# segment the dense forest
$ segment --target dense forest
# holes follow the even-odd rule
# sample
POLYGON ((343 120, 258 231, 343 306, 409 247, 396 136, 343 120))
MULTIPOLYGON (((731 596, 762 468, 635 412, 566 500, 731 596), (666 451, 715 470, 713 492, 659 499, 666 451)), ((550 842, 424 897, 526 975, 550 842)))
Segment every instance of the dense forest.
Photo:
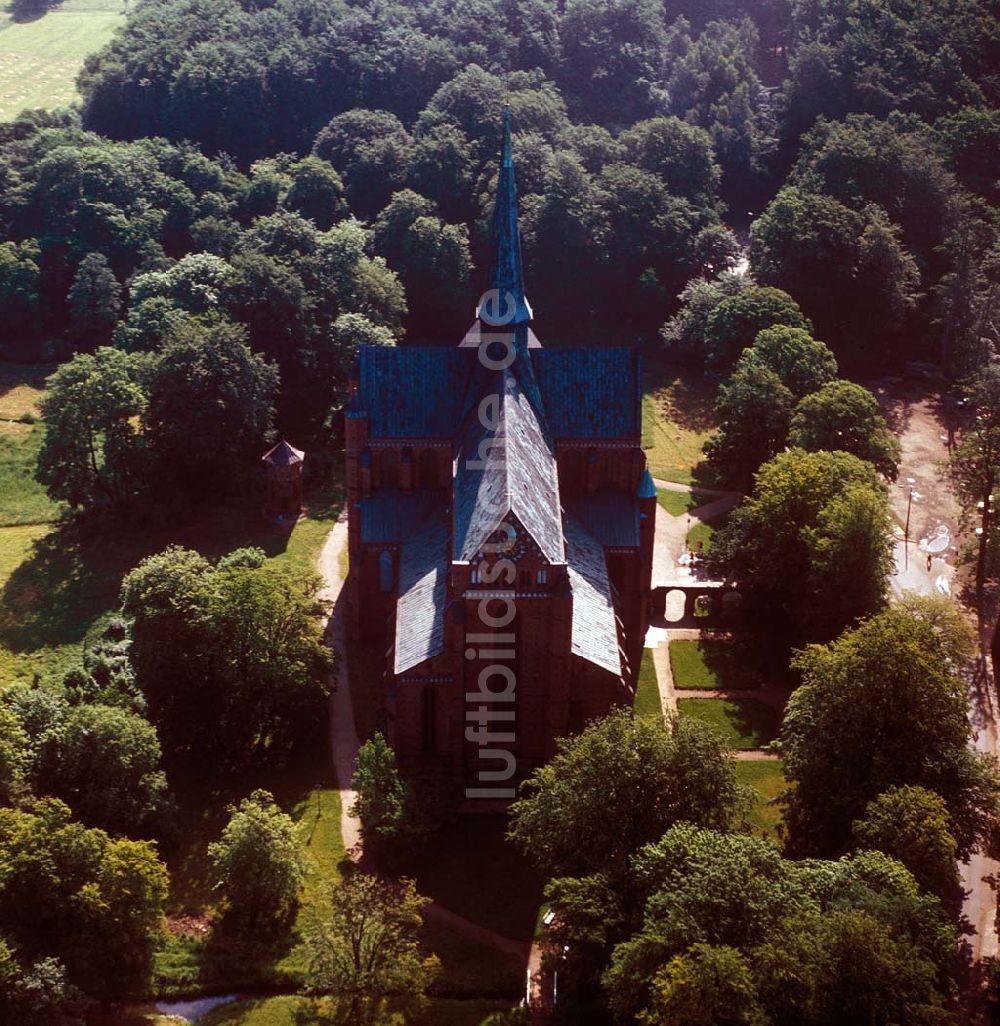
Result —
MULTIPOLYGON (((1000 847, 1000 778, 993 763, 969 749, 962 665, 974 642, 952 605, 914 600, 887 610, 891 521, 887 493, 899 470, 901 447, 860 378, 933 364, 967 417, 950 470, 966 514, 982 516, 976 603, 1000 565, 989 509, 1000 465, 1000 225, 1000 25, 994 0, 138 0, 111 44, 85 61, 75 108, 27 111, 0 127, 0 359, 54 366, 41 408, 46 427, 32 472, 66 518, 67 549, 91 530, 146 530, 246 496, 261 454, 281 433, 310 448, 309 474, 329 477, 358 346, 457 345, 484 285, 504 108, 511 108, 527 289, 544 345, 640 345, 650 363, 682 368, 713 394, 715 416, 702 470, 747 498, 718 534, 705 562, 749 591, 747 607, 770 624, 797 684, 782 731, 786 834, 782 851, 745 830, 748 796, 719 737, 682 719, 669 734, 622 713, 592 725, 532 777, 512 812, 510 838, 544 875, 564 961, 565 1022, 851 1026, 858 1022, 948 1025, 957 981, 958 857, 1000 847)), ((323 720, 331 661, 320 635, 319 579, 243 542, 211 557, 175 545, 129 564, 114 614, 91 629, 72 669, 0 685, 0 1022, 75 1026, 91 1004, 149 995, 170 883, 162 857, 175 857, 192 800, 174 781, 266 779, 323 720)), ((299 986, 303 974, 240 976, 246 935, 287 936, 306 874, 291 822, 268 791, 247 789, 209 850, 224 972, 255 987, 299 986)), ((362 827, 388 863, 441 828, 439 780, 417 795, 377 734, 358 763, 362 827)), ((372 879, 335 890, 337 923, 376 907, 398 942, 394 998, 424 989, 434 973, 410 937, 423 897, 372 879)), ((342 985, 315 930, 311 987, 328 994, 342 985)))
POLYGON ((274 4, 161 0, 139 4, 111 46, 86 61, 79 114, 28 113, 0 130, 1 303, 7 353, 36 358, 112 344, 125 352, 156 354, 223 321, 240 325, 245 344, 281 369, 279 411, 283 427, 317 429, 327 417, 359 341, 454 343, 480 282, 503 105, 513 108, 528 283, 542 330, 555 339, 668 347, 679 358, 701 362, 707 354, 672 320, 683 288, 700 281, 699 318, 747 247, 756 283, 789 292, 816 333, 847 365, 897 365, 905 359, 931 359, 958 373, 975 364, 995 330, 992 306, 997 274, 994 156, 1000 137, 997 22, 986 2, 785 2, 684 4, 571 2, 389 5, 285 0, 274 4))

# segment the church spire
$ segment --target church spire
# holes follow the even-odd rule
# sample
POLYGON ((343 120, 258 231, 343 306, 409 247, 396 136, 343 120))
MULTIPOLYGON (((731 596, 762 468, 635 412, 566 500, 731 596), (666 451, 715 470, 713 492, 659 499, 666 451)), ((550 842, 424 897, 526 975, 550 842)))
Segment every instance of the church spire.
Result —
MULTIPOLYGON (((532 310, 525 296, 518 223, 518 210, 510 119, 510 107, 506 106, 504 117, 503 144, 492 228, 492 243, 493 247, 490 286, 499 292, 499 313, 509 315, 503 318, 503 326, 516 328, 526 325, 532 318, 532 310), (507 303, 508 294, 513 297, 514 313, 510 319, 507 303)), ((479 317, 485 320, 482 309, 479 317)), ((488 312, 494 315, 495 309, 488 312)))

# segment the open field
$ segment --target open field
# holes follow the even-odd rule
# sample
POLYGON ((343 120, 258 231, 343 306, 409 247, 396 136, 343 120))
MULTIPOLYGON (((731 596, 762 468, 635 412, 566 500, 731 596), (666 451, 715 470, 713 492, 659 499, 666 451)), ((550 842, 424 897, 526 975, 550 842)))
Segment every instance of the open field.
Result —
POLYGON ((10 0, 6 0, 0 8, 0 120, 9 120, 25 109, 40 107, 48 109, 66 105, 78 99, 75 81, 87 55, 98 50, 110 40, 116 28, 125 22, 125 0, 66 0, 31 20, 18 20, 11 11, 10 0))
POLYGON ((695 717, 714 726, 729 747, 737 750, 761 748, 776 737, 779 725, 778 715, 771 707, 753 699, 690 698, 678 700, 678 710, 681 715, 695 717))

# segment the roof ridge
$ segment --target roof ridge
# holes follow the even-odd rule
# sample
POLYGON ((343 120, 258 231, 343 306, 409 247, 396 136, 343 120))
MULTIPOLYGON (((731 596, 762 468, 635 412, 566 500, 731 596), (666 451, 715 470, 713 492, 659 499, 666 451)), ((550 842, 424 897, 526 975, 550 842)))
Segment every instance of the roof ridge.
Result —
POLYGON ((494 377, 496 402, 494 424, 485 423, 480 415, 482 399, 474 410, 470 410, 455 480, 456 551, 461 559, 471 559, 509 514, 514 516, 551 563, 565 562, 565 545, 560 514, 560 500, 554 447, 544 417, 532 401, 519 375, 510 367, 504 367, 494 377))

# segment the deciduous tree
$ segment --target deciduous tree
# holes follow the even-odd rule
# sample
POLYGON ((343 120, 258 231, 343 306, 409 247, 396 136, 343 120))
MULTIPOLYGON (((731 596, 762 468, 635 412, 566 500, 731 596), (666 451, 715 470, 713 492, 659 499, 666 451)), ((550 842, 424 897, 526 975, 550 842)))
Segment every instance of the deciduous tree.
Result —
POLYGON ((885 601, 887 576, 891 569, 890 521, 885 486, 873 466, 846 452, 806 452, 796 449, 780 453, 758 470, 752 493, 716 535, 709 556, 715 571, 744 583, 747 603, 775 629, 788 632, 794 637, 827 639, 858 617, 878 610, 885 601))
POLYGON ((362 745, 358 752, 351 786, 357 793, 357 798, 349 813, 360 818, 363 831, 375 841, 390 842, 403 830, 406 808, 407 790, 398 770, 394 753, 380 733, 376 733, 373 738, 362 745))
POLYGON ((794 404, 794 396, 775 372, 761 362, 747 362, 739 363, 733 374, 719 389, 715 404, 715 412, 719 427, 704 447, 709 461, 723 479, 735 482, 744 489, 748 488, 757 469, 785 446, 789 422, 794 404))
POLYGON ((900 456, 900 444, 889 428, 879 409, 875 396, 862 386, 845 380, 829 381, 812 394, 806 395, 795 408, 789 427, 788 440, 791 445, 808 451, 837 450, 848 452, 873 464, 880 473, 889 480, 895 480, 900 456))
POLYGON ((1000 478, 1000 368, 994 364, 981 369, 969 384, 967 402, 971 420, 969 428, 949 460, 949 470, 967 519, 978 519, 978 547, 976 567, 976 592, 977 608, 982 617, 984 588, 989 572, 989 557, 991 544, 996 532, 996 497, 993 492, 1000 478))
POLYGON ((119 513, 134 503, 144 487, 144 444, 138 424, 148 405, 142 379, 143 358, 105 347, 92 354, 79 354, 49 377, 47 394, 41 406, 47 431, 38 459, 36 475, 52 497, 84 511, 107 507, 119 513))
POLYGON ((122 306, 122 289, 103 253, 93 252, 84 257, 78 268, 68 295, 68 302, 72 319, 72 329, 79 345, 89 351, 109 343, 122 306))
POLYGON ((269 932, 286 920, 294 908, 305 877, 305 868, 294 821, 277 806, 270 792, 258 789, 237 805, 229 807, 230 818, 219 840, 209 845, 208 852, 213 868, 216 888, 225 902, 227 924, 242 929, 254 929, 269 932))
POLYGON ((107 1001, 145 993, 152 967, 152 956, 160 937, 168 883, 167 872, 151 843, 109 838, 107 834, 73 821, 68 806, 55 799, 44 799, 25 809, 0 809, 0 862, 5 868, 0 880, 0 925, 25 959, 56 958, 66 966, 68 980, 87 994, 107 1001))
POLYGON ((247 347, 244 329, 225 322, 205 327, 192 325, 164 348, 150 375, 148 404, 143 414, 143 423, 164 493, 221 497, 245 479, 263 451, 271 427, 278 380, 277 369, 247 347))
POLYGON ((946 803, 960 856, 994 841, 1000 797, 1000 779, 993 763, 968 747, 970 728, 967 717, 965 690, 957 670, 970 651, 968 631, 961 628, 958 613, 924 601, 896 606, 869 619, 826 646, 811 646, 798 654, 795 664, 804 681, 789 702, 781 733, 786 775, 790 783, 786 818, 794 851, 818 854, 837 852, 847 845, 853 822, 865 816, 868 804, 893 787, 916 786, 938 793, 946 803))
POLYGON ((706 367, 716 375, 723 376, 730 370, 742 351, 752 344, 761 330, 777 325, 810 330, 810 326, 792 296, 778 288, 751 286, 723 300, 707 317, 705 327, 706 367))
POLYGON ((38 739, 32 775, 35 793, 63 799, 72 808, 75 816, 88 826, 104 829, 110 833, 137 836, 154 836, 161 825, 156 819, 166 810, 166 778, 160 767, 161 751, 155 728, 140 716, 122 709, 101 705, 81 705, 71 709, 38 739))
POLYGON ((759 364, 773 371, 798 401, 836 379, 838 369, 835 356, 825 344, 815 339, 805 329, 778 325, 759 331, 750 347, 744 350, 737 363, 737 367, 746 364, 759 364))
POLYGON ((957 862, 957 847, 947 806, 941 796, 920 786, 905 785, 891 788, 868 804, 863 818, 853 822, 853 836, 858 847, 876 849, 896 859, 908 868, 922 889, 941 898, 943 902, 953 907, 960 896, 960 884, 957 862))
POLYGON ((656 840, 675 822, 686 821, 706 826, 726 827, 738 821, 745 808, 746 793, 737 781, 733 765, 718 735, 694 719, 677 719, 666 732, 658 721, 636 719, 624 709, 592 723, 578 736, 561 742, 557 755, 526 782, 523 795, 512 807, 510 837, 533 861, 552 876, 604 873, 617 884, 629 873, 629 861, 642 845, 656 840))
POLYGON ((420 1007, 427 989, 439 969, 436 956, 425 957, 417 936, 422 923, 421 910, 429 901, 417 893, 413 880, 391 881, 354 871, 333 889, 331 912, 307 936, 309 963, 306 979, 309 990, 328 999, 333 1008, 333 1020, 338 1023, 367 1026, 382 1022, 391 1006, 414 1010, 420 1007))

